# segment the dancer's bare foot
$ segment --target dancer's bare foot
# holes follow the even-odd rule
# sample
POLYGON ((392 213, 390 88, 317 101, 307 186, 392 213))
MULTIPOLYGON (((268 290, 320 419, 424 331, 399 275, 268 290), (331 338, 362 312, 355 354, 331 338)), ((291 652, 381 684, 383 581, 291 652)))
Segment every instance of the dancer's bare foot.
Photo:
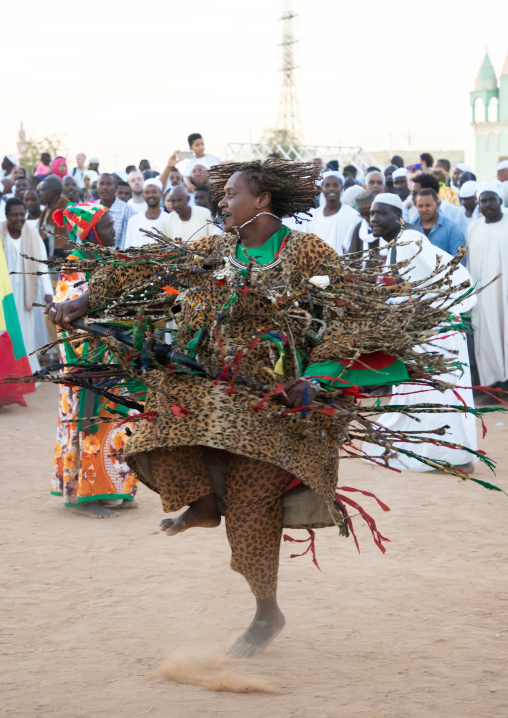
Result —
POLYGON ((74 513, 92 518, 105 519, 118 517, 120 514, 97 502, 92 502, 88 503, 82 503, 66 507, 73 511, 74 513))
POLYGON ((248 657, 263 652, 266 648, 284 628, 286 623, 286 619, 277 604, 275 597, 266 600, 257 599, 257 610, 254 619, 246 631, 236 639, 228 651, 228 654, 234 657, 248 657))
POLYGON ((217 527, 221 521, 221 515, 217 507, 214 495, 213 493, 199 499, 190 505, 188 509, 175 519, 164 519, 160 524, 160 530, 169 535, 175 535, 191 528, 201 527, 212 528, 217 527))

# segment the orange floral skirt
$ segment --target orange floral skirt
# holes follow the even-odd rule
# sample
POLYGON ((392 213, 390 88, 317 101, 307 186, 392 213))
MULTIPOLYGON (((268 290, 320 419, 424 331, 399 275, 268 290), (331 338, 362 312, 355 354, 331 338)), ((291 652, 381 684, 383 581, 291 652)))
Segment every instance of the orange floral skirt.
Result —
MULTIPOLYGON (((110 423, 99 424, 97 431, 79 430, 78 423, 73 420, 78 418, 80 388, 61 386, 58 423, 54 463, 51 484, 51 494, 63 497, 66 505, 105 499, 120 499, 133 500, 136 493, 138 480, 136 475, 124 461, 121 455, 127 439, 126 429, 127 425, 118 426, 110 423)), ((106 411, 105 416, 111 415, 106 411)))

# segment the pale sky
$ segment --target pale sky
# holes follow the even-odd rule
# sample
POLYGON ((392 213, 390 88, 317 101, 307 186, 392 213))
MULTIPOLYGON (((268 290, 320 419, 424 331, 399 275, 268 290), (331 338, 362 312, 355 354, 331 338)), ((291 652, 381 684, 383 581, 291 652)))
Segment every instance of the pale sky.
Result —
MULTIPOLYGON (((282 76, 281 22, 282 0, 258 0, 254 3, 220 0, 125 2, 87 0, 83 2, 24 0, 3 13, 0 132, 2 154, 16 151, 17 132, 22 118, 28 135, 61 132, 71 165, 78 150, 101 158, 101 169, 122 169, 146 156, 159 170, 174 149, 185 149, 189 132, 202 132, 208 151, 223 156, 227 142, 258 141, 265 129, 276 126, 282 76)), ((468 161, 474 161, 469 95, 487 46, 498 75, 508 52, 508 3, 501 0, 429 0, 417 4, 399 1, 338 2, 334 0, 293 0, 296 19, 297 84, 305 144, 361 145, 369 151, 406 148, 410 130, 412 147, 423 150, 466 149, 468 161)))

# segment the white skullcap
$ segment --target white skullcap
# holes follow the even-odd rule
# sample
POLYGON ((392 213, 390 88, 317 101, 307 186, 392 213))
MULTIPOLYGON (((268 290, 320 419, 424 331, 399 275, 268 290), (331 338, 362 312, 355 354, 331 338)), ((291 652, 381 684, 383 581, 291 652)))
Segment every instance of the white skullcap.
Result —
POLYGON ((475 196, 477 192, 478 188, 478 182, 471 180, 465 182, 461 187, 459 191, 459 198, 469 198, 475 196))
POLYGON ((322 173, 322 178, 323 182, 327 177, 333 176, 336 177, 340 179, 341 183, 344 183, 344 178, 341 172, 339 171, 327 170, 322 173))
POLYGON ((506 170, 508 169, 508 160, 503 160, 499 162, 497 166, 497 171, 506 170))
POLYGON ((341 172, 337 171, 329 170, 324 170, 326 171, 322 172, 321 179, 316 181, 316 186, 321 187, 325 179, 330 176, 334 176, 338 177, 342 184, 344 184, 344 178, 341 172))
POLYGON ((472 168, 467 164, 462 162, 460 162, 456 165, 456 169, 458 169, 462 172, 473 172, 472 168))
POLYGON ((376 195, 372 204, 372 208, 378 204, 385 204, 390 205, 398 209, 402 212, 403 210, 403 204, 399 196, 395 194, 391 193, 381 193, 376 195))
POLYGON ((121 180, 126 183, 128 178, 127 175, 127 173, 121 170, 117 171, 115 171, 114 174, 121 180))
POLYGON ((501 183, 498 181, 492 181, 490 182, 485 182, 481 183, 478 187, 477 195, 479 200, 481 194, 487 192, 492 192, 498 195, 498 197, 503 201, 503 191, 501 183))
POLYGON ((89 165, 90 163, 94 164, 98 164, 100 163, 99 158, 95 157, 93 157, 89 159, 89 165))
POLYGON ((156 187, 162 192, 163 190, 162 182, 157 178, 150 178, 146 180, 145 180, 143 184, 143 189, 144 189, 148 186, 152 185, 156 187))
POLYGON ((394 171, 392 175, 392 179, 395 179, 401 177, 407 177, 407 169, 403 168, 399 168, 394 171))
POLYGON ((4 157, 9 160, 13 165, 17 165, 17 158, 15 154, 12 153, 4 155, 6 156, 4 157))
POLYGON ((347 188, 344 192, 342 196, 342 203, 353 207, 356 201, 356 198, 365 191, 363 187, 359 185, 355 184, 347 188))

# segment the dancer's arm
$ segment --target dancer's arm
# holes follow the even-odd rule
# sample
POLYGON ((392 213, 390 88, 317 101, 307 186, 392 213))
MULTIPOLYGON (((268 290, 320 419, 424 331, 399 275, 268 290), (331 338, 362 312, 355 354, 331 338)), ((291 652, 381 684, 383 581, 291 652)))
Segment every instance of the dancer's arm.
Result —
MULTIPOLYGON (((146 263, 140 264, 134 263, 116 264, 105 263, 93 274, 88 283, 88 292, 83 293, 80 297, 59 303, 50 302, 44 310, 47 319, 53 323, 66 329, 71 329, 72 322, 85 316, 90 309, 94 309, 108 304, 130 286, 134 287, 141 282, 153 276, 154 265, 146 263)), ((212 251, 213 237, 204 237, 192 243, 192 250, 202 257, 208 257, 212 251)), ((189 254, 189 261, 194 262, 194 254, 189 254)))

